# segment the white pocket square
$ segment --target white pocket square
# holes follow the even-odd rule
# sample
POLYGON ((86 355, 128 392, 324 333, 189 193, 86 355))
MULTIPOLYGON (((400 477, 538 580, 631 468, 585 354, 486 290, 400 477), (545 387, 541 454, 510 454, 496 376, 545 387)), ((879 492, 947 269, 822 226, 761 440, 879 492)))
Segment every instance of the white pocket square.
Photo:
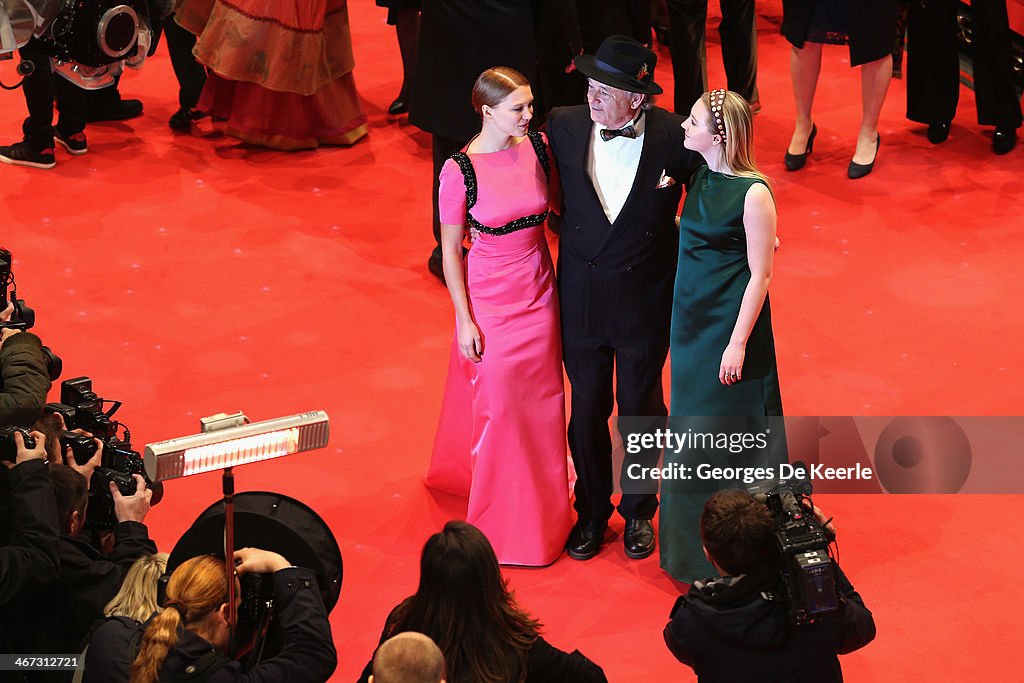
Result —
POLYGON ((664 170, 663 170, 659 179, 656 189, 661 189, 669 187, 675 184, 676 180, 670 176, 667 175, 664 170))

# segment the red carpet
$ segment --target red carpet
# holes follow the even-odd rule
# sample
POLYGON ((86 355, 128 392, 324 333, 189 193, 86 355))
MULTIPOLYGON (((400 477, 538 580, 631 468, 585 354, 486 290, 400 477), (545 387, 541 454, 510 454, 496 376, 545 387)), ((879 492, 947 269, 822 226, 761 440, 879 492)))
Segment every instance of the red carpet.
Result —
MULTIPOLYGON (((146 116, 132 122, 89 127, 90 154, 74 159, 58 151, 58 167, 50 172, 0 166, 0 243, 15 251, 20 294, 38 311, 38 332, 65 360, 65 378, 89 374, 101 396, 125 402, 118 416, 130 425, 137 444, 196 432, 200 416, 243 408, 253 420, 323 408, 333 420, 330 448, 236 471, 239 490, 275 490, 306 501, 329 521, 343 549, 346 572, 340 601, 331 618, 341 661, 335 681, 353 681, 373 649, 388 609, 415 589, 419 550, 427 536, 464 509, 458 500, 433 498, 420 484, 432 441, 452 333, 451 302, 424 267, 430 247, 430 141, 427 135, 383 113, 399 89, 400 69, 394 32, 369 0, 356 0, 351 9, 357 60, 356 78, 372 128, 369 138, 352 148, 288 154, 247 148, 228 138, 173 136, 165 123, 176 107, 176 86, 165 51, 123 80, 122 91, 145 100, 146 116)), ((777 1, 760 4, 760 88, 764 111, 756 118, 759 158, 776 183, 782 243, 771 293, 786 413, 794 415, 1008 415, 1024 413, 1020 351, 1024 322, 1013 310, 1022 294, 1019 275, 1024 232, 1019 205, 1022 150, 994 158, 987 133, 976 126, 972 93, 965 91, 949 142, 930 146, 921 126, 905 121, 904 84, 894 80, 881 122, 882 143, 875 173, 855 184, 844 177, 859 122, 859 74, 849 72, 844 48, 827 48, 816 110, 819 139, 805 171, 787 175, 781 164, 793 120, 787 46, 777 32, 781 11, 777 1)), ((849 681, 921 681, 1001 680, 1021 655, 1007 616, 1024 611, 1024 593, 1016 589, 1023 496, 831 496, 819 500, 839 524, 843 565, 875 614, 880 635, 869 647, 842 660, 849 681)), ((565 649, 577 647, 604 666, 611 681, 693 680, 661 644, 661 630, 679 588, 658 569, 657 558, 628 562, 617 541, 592 562, 561 560, 548 569, 506 571, 523 604, 545 623, 548 640, 565 649)), ((166 499, 149 517, 152 534, 166 550, 219 492, 218 475, 169 482, 166 499)), ((0 94, 0 128, 5 142, 16 139, 24 109, 20 92, 0 94)), ((723 84, 717 41, 708 47, 713 83, 723 84)), ((669 56, 663 50, 657 79, 670 86, 669 56)), ((3 81, 14 81, 13 65, 0 65, 3 81)))

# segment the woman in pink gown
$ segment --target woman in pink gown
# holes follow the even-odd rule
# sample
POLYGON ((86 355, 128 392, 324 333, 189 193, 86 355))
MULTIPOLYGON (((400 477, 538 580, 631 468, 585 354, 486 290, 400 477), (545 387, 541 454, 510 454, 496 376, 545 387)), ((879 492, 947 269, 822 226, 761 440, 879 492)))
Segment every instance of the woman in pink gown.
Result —
POLYGON ((502 564, 537 566, 549 565, 560 556, 571 527, 565 434, 565 415, 558 304, 553 268, 544 233, 553 166, 546 140, 540 134, 528 132, 533 97, 527 79, 512 69, 497 67, 483 72, 473 89, 473 103, 483 120, 481 133, 445 164, 440 175, 439 203, 445 275, 456 311, 456 330, 441 413, 426 483, 432 487, 469 498, 467 521, 481 529, 490 540, 502 564), (462 251, 464 229, 474 228, 478 234, 463 264, 462 251))

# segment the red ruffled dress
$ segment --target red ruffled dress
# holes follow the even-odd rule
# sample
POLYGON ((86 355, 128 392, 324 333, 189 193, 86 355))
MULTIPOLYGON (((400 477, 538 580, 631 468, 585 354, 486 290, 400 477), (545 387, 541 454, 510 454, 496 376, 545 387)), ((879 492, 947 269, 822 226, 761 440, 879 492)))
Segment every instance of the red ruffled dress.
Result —
POLYGON ((346 0, 177 0, 174 20, 197 36, 194 56, 211 71, 197 108, 227 121, 227 133, 248 143, 284 150, 308 149, 323 144, 351 144, 367 134, 366 118, 361 109, 353 76, 354 60, 346 0))

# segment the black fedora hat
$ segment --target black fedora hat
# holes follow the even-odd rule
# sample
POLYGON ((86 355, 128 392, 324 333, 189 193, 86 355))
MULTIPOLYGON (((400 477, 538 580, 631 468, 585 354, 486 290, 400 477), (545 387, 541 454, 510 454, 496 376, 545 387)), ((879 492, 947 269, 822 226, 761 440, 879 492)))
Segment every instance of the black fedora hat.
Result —
POLYGON ((594 55, 579 55, 574 61, 577 70, 586 76, 600 82, 625 91, 644 94, 661 94, 663 89, 652 80, 657 60, 656 54, 632 38, 622 35, 613 35, 604 40, 594 55))

